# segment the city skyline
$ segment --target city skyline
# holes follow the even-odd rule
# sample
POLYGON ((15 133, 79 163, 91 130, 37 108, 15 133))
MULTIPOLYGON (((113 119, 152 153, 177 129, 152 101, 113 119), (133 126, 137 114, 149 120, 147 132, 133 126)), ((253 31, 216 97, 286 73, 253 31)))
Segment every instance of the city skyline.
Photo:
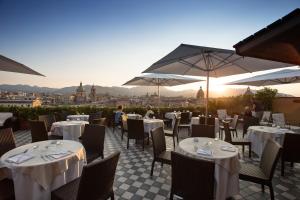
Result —
MULTIPOLYGON (((243 2, 238 1, 232 2, 222 1, 204 2, 190 1, 192 2, 170 1, 157 2, 149 1, 112 1, 108 2, 96 1, 9 1, 0 1, 0 21, 2 28, 0 35, 1 48, 0 54, 16 60, 47 76, 41 77, 5 72, 0 72, 1 79, 0 84, 25 84, 59 88, 78 84, 79 80, 89 84, 108 86, 119 86, 140 73, 145 69, 182 43, 231 49, 234 44, 245 38, 290 12, 300 5, 299 1, 281 1, 263 2, 259 1, 243 2)), ((300 97, 300 92, 296 92, 297 84, 292 84, 288 86, 275 86, 280 91, 300 97)), ((232 77, 212 81, 212 90, 218 90, 222 92, 225 87, 219 85, 232 77)), ((176 87, 171 89, 180 90, 189 88, 198 89, 205 82, 176 87)), ((235 79, 248 77, 249 75, 236 76, 235 79)))

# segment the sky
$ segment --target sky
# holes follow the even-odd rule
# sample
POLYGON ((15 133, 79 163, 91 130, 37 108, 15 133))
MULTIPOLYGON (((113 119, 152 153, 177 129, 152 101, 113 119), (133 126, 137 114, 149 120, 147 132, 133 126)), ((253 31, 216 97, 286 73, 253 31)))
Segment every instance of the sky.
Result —
MULTIPOLYGON (((25 84, 58 88, 67 86, 78 85, 81 80, 85 84, 92 84, 106 86, 120 86, 133 77, 138 75, 152 64, 170 52, 182 43, 220 48, 233 49, 233 45, 290 12, 300 6, 300 0, 275 0, 269 1, 253 0, 249 1, 243 0, 217 0, 205 1, 191 0, 187 1, 177 0, 117 0, 104 1, 98 0, 93 1, 65 0, 0 0, 0 54, 16 60, 47 76, 45 77, 27 75, 0 71, 0 84, 25 84)), ((300 91, 295 91, 300 84, 292 84, 288 86, 277 86, 280 92, 288 93, 293 95, 300 96, 300 91)), ((212 80, 211 89, 223 92, 225 87, 221 85, 226 79, 222 78, 217 80, 212 80)), ((204 86, 205 82, 172 88, 176 90, 195 89, 200 85, 204 86)), ((234 76, 231 80, 249 76, 249 74, 245 76, 234 76)))

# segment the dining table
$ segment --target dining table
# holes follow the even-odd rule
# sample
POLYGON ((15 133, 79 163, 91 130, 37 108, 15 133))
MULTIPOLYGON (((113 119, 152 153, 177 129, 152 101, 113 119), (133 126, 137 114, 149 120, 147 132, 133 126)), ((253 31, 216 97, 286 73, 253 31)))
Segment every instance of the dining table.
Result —
POLYGON ((142 119, 142 115, 133 113, 130 113, 126 114, 128 119, 142 119))
POLYGON ((67 120, 76 121, 74 120, 81 121, 89 121, 89 115, 85 115, 84 114, 80 115, 69 115, 67 116, 67 120))
POLYGON ((164 121, 160 119, 143 119, 144 125, 144 131, 150 135, 151 130, 155 128, 162 127, 164 127, 164 121))
POLYGON ((79 141, 79 137, 83 134, 85 125, 90 123, 86 121, 57 121, 59 122, 55 122, 52 124, 50 133, 51 135, 62 136, 64 140, 70 140, 79 141))
POLYGON ((275 126, 249 126, 247 130, 247 136, 248 138, 251 142, 251 147, 253 152, 257 155, 258 155, 258 159, 260 159, 265 145, 269 139, 275 140, 277 142, 281 145, 283 145, 283 142, 285 133, 295 133, 295 131, 286 128, 282 128, 275 126))
POLYGON ((221 140, 217 139, 202 137, 195 137, 193 138, 187 138, 181 141, 180 142, 176 149, 176 151, 184 155, 194 158, 202 160, 206 160, 211 161, 215 163, 215 171, 214 175, 215 181, 215 200, 224 200, 235 195, 239 194, 239 173, 241 166, 239 160, 239 153, 237 148, 229 143, 221 140))
MULTIPOLYGON (((218 133, 219 131, 219 125, 220 123, 218 118, 215 118, 215 133, 218 133)), ((199 117, 192 117, 191 120, 191 125, 195 124, 195 125, 199 124, 199 117)))
POLYGON ((86 153, 82 144, 78 142, 69 140, 49 140, 32 143, 18 147, 7 152, 0 158, 1 166, 5 167, 10 170, 12 179, 14 183, 15 199, 18 200, 51 200, 51 191, 52 191, 73 180, 81 176, 83 166, 86 165, 86 153))

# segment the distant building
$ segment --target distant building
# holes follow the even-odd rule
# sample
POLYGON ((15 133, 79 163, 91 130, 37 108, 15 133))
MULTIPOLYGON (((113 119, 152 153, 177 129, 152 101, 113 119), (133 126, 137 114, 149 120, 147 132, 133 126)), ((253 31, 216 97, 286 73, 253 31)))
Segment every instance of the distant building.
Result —
POLYGON ((250 88, 249 86, 248 86, 245 93, 243 94, 245 95, 252 96, 253 94, 253 93, 250 88))
POLYGON ((96 90, 95 86, 93 85, 91 88, 89 96, 91 102, 96 102, 97 101, 96 90))
POLYGON ((38 98, 34 98, 36 99, 17 99, 19 100, 13 99, 1 99, 0 101, 0 105, 10 107, 16 106, 19 107, 40 107, 42 105, 42 101, 38 98))
POLYGON ((204 96, 204 92, 202 88, 202 87, 201 85, 196 95, 196 99, 200 102, 199 103, 204 105, 205 101, 204 96))
POLYGON ((87 99, 86 93, 82 85, 82 82, 80 82, 80 84, 78 88, 76 90, 75 99, 74 97, 75 103, 80 104, 85 103, 87 99))

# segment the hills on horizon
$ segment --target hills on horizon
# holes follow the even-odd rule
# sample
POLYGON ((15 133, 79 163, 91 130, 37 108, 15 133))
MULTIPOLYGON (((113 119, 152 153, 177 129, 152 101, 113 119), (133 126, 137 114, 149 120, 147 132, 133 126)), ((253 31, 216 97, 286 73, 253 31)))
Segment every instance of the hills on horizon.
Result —
MULTIPOLYGON (((75 93, 78 86, 72 86, 60 88, 41 87, 37 86, 24 85, 20 84, 16 85, 2 84, 0 87, 0 91, 16 92, 19 91, 31 93, 59 94, 66 95, 70 95, 75 93)), ((157 87, 148 86, 143 86, 130 88, 114 86, 110 87, 95 85, 96 90, 96 94, 103 95, 107 94, 113 96, 142 96, 148 93, 149 95, 157 93, 157 87)), ((182 96, 185 97, 196 97, 197 90, 192 89, 188 90, 176 91, 171 90, 165 87, 161 87, 160 90, 161 96, 174 97, 182 96)), ((210 97, 221 97, 234 96, 239 95, 244 93, 246 89, 233 89, 227 88, 225 93, 221 94, 218 94, 212 91, 210 93, 210 97)), ((84 85, 83 88, 89 95, 92 85, 84 85)), ((293 96, 291 95, 285 94, 279 93, 278 96, 293 96)))

